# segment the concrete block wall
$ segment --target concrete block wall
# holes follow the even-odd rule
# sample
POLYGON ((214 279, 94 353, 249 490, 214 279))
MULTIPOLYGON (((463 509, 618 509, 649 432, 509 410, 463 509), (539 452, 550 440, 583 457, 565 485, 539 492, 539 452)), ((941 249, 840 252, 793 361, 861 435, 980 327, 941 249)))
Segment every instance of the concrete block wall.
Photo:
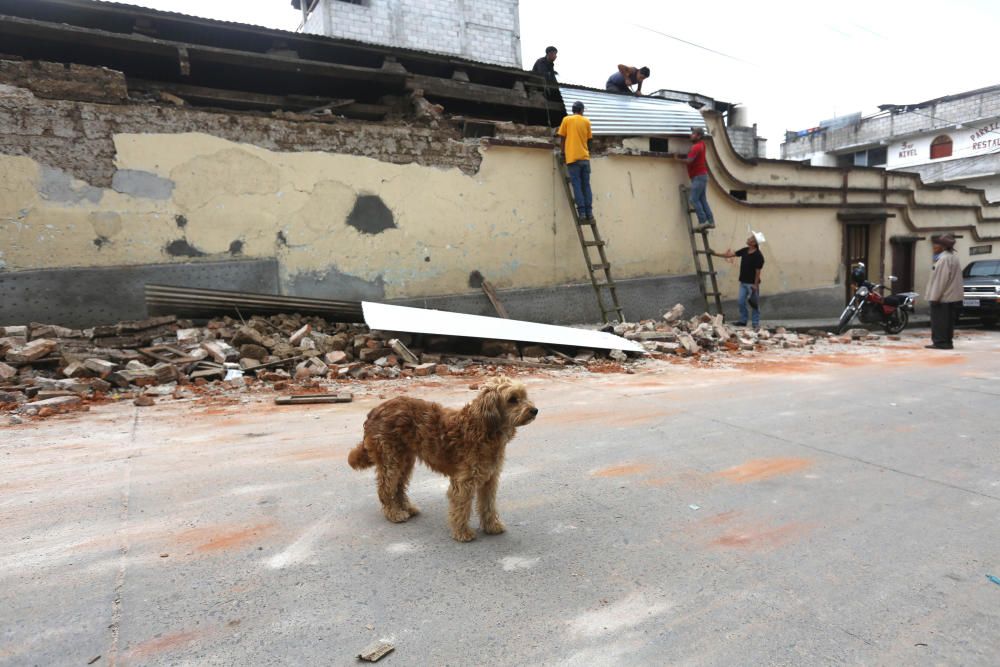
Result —
POLYGON ((321 0, 306 26, 307 32, 371 43, 450 54, 474 60, 520 68, 519 0, 477 0, 470 2, 459 0, 364 0, 359 4, 337 0, 321 0))
POLYGON ((727 130, 728 137, 735 151, 744 158, 750 159, 760 157, 766 157, 766 139, 757 136, 755 127, 738 127, 729 126, 727 130))
POLYGON ((782 156, 792 160, 818 152, 836 151, 856 146, 872 145, 893 137, 941 129, 954 129, 956 124, 963 124, 1000 117, 1000 87, 956 99, 942 102, 908 112, 895 114, 888 113, 863 120, 857 124, 817 133, 782 144, 782 156))

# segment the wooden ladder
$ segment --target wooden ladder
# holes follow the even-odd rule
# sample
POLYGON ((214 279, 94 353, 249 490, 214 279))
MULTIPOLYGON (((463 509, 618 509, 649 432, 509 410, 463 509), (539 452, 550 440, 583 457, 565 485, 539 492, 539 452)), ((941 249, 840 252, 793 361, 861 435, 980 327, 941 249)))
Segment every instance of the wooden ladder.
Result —
POLYGON ((557 154, 555 158, 560 165, 568 200, 588 271, 604 324, 610 322, 609 314, 615 315, 618 322, 626 322, 617 294, 617 288, 611 274, 611 267, 605 249, 605 243, 600 234, 596 219, 584 220, 580 218, 574 198, 571 181, 567 167, 557 154), (596 249, 598 257, 596 262, 592 256, 590 248, 596 249), (592 231, 590 240, 584 233, 584 228, 588 228, 592 231), (606 307, 606 295, 610 300, 610 307, 606 307), (603 271, 603 277, 599 272, 603 271))
POLYGON ((699 288, 705 303, 706 312, 711 312, 713 301, 716 314, 722 314, 721 294, 718 287, 717 274, 714 268, 712 252, 709 244, 708 229, 697 230, 697 220, 694 208, 690 205, 689 189, 687 185, 681 184, 680 189, 680 201, 685 219, 687 223, 699 288), (701 255, 705 257, 707 270, 702 267, 701 255), (699 249, 697 239, 700 235, 702 243, 699 249))

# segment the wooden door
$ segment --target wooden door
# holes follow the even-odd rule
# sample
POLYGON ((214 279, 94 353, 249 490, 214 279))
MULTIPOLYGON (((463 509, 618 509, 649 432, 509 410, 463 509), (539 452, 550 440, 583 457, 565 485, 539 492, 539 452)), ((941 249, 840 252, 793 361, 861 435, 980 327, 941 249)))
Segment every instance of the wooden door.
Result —
POLYGON ((913 290, 915 279, 915 242, 907 239, 893 239, 891 243, 892 249, 892 274, 897 277, 898 281, 890 286, 894 292, 905 292, 913 290))

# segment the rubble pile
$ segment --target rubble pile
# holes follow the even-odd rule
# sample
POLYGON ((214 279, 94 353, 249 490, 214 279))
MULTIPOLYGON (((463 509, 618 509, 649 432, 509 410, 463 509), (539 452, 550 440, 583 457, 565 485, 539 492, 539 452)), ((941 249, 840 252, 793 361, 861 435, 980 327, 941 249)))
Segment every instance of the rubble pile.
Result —
MULTIPOLYGON (((322 318, 286 314, 247 319, 218 318, 196 327, 192 322, 165 316, 81 330, 46 324, 0 327, 0 409, 31 416, 44 416, 88 408, 93 400, 130 398, 139 406, 154 404, 154 397, 192 398, 256 384, 281 391, 293 386, 306 389, 318 387, 320 382, 346 382, 491 372, 496 366, 520 366, 532 368, 582 367, 594 372, 620 371, 629 357, 621 351, 570 350, 573 355, 544 345, 375 331, 364 325, 325 322, 322 318)), ((683 306, 678 304, 660 319, 614 325, 614 333, 642 344, 651 355, 702 359, 774 349, 846 343, 871 337, 866 329, 855 329, 840 337, 816 330, 805 334, 734 327, 707 313, 685 320, 683 306)))
POLYGON ((765 329, 757 330, 747 327, 734 327, 725 323, 722 315, 701 314, 689 319, 684 319, 684 306, 678 303, 664 315, 662 320, 646 320, 636 323, 625 323, 614 326, 614 333, 630 340, 640 342, 648 352, 689 357, 741 352, 754 352, 777 348, 803 348, 820 344, 849 344, 854 341, 868 339, 871 335, 867 329, 853 329, 840 336, 816 330, 804 334, 789 332, 780 327, 772 332, 765 329))
POLYGON ((256 382, 268 383, 276 390, 321 379, 350 381, 383 378, 420 377, 441 374, 462 374, 472 364, 551 367, 592 362, 596 353, 581 349, 575 358, 539 345, 522 345, 507 341, 450 338, 442 336, 421 336, 416 342, 411 334, 371 331, 365 325, 331 324, 320 318, 294 314, 236 320, 225 316, 199 327, 170 315, 79 330, 48 324, 0 327, 0 408, 40 416, 86 408, 87 402, 111 396, 134 398, 137 405, 151 405, 153 396, 193 397, 192 388, 214 383, 237 387, 256 382))

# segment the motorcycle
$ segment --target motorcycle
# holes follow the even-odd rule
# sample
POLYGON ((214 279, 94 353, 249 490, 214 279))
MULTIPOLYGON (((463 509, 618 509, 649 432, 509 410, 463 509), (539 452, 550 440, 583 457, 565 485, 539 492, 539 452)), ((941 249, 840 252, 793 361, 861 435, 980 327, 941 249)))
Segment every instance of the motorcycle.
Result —
MULTIPOLYGON (((910 313, 914 312, 914 306, 918 293, 914 292, 906 292, 898 294, 882 295, 885 288, 882 284, 873 284, 867 280, 866 269, 864 263, 859 263, 852 268, 851 277, 853 283, 857 285, 855 293, 841 315, 838 325, 837 333, 843 333, 856 315, 863 324, 880 324, 888 334, 897 334, 907 327, 910 313)), ((896 276, 889 276, 890 282, 896 282, 896 276)))

